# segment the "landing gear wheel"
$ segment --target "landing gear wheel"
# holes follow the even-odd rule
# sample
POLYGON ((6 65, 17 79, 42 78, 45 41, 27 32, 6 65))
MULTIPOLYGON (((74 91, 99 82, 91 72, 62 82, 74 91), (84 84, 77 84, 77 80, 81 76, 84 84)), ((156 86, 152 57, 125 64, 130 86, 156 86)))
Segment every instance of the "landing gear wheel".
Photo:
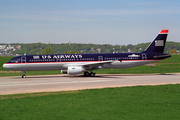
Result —
POLYGON ((95 75, 95 73, 91 72, 90 75, 90 77, 94 77, 95 75))
POLYGON ((26 78, 26 74, 25 76, 26 71, 23 71, 23 73, 22 78, 26 78))
POLYGON ((84 72, 84 76, 87 77, 89 76, 89 72, 84 72))
POLYGON ((22 78, 26 78, 26 76, 24 75, 22 75, 22 78))

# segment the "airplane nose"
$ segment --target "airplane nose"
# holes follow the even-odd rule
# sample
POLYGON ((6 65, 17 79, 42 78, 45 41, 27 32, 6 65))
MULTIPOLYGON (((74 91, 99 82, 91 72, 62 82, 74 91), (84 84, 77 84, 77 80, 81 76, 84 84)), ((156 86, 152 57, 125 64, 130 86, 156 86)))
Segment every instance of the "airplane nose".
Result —
POLYGON ((3 68, 6 69, 10 68, 9 67, 9 65, 5 64, 3 64, 3 68))

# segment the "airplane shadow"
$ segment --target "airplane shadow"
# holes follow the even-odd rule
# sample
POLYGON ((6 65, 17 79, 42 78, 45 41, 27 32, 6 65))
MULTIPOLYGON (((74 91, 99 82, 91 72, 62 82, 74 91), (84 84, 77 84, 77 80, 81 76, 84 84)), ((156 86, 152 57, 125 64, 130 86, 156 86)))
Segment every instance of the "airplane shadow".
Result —
MULTIPOLYGON (((106 76, 102 75, 97 75, 93 77, 86 77, 83 75, 77 75, 73 76, 67 75, 68 76, 65 75, 63 76, 28 76, 24 79, 35 78, 58 78, 56 79, 61 78, 85 78, 83 79, 88 78, 93 78, 91 79, 96 78, 118 78, 118 76, 116 77, 111 77, 112 75, 111 76, 107 76, 106 74, 106 76)), ((23 79, 23 78, 22 77, 22 79, 23 79)))
POLYGON ((173 74, 161 73, 163 74, 157 74, 160 75, 175 75, 173 74))
POLYGON ((28 79, 32 79, 33 78, 34 79, 35 78, 39 79, 37 78, 53 78, 51 79, 56 78, 58 79, 59 77, 59 79, 64 78, 93 78, 91 79, 96 78, 117 78, 121 76, 119 75, 114 75, 116 76, 110 75, 105 75, 101 74, 103 75, 97 75, 93 77, 86 77, 83 75, 73 75, 75 76, 69 75, 53 75, 55 76, 51 75, 47 76, 49 75, 44 75, 40 76, 40 75, 35 76, 37 75, 33 76, 28 76, 27 74, 26 78, 21 78, 21 76, 17 77, 19 76, 13 77, 11 78, 15 79, 24 79, 24 80, 28 79))
POLYGON ((35 76, 37 75, 33 76, 28 76, 27 74, 26 78, 21 78, 21 76, 17 77, 18 76, 14 77, 11 78, 18 79, 16 78, 21 79, 19 78, 24 79, 39 78, 58 78, 56 79, 64 77, 67 78, 93 78, 91 79, 96 78, 119 78, 123 76, 140 76, 155 75, 175 75, 173 74, 168 74, 164 73, 162 74, 97 74, 96 76, 92 77, 86 77, 83 75, 73 75, 75 76, 69 75, 60 75, 62 74, 58 75, 53 75, 55 76, 51 75, 44 75, 40 76, 40 75, 35 76))

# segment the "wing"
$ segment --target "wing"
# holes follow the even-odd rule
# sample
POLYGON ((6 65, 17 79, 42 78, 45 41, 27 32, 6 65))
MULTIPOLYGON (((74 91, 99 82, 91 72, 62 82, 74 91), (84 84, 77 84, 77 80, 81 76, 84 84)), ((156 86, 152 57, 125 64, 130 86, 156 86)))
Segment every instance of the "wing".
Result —
POLYGON ((105 65, 109 64, 113 62, 113 60, 109 60, 111 61, 103 61, 88 63, 83 63, 82 66, 87 70, 91 70, 100 69, 104 67, 104 65, 105 65))
POLYGON ((111 64, 113 61, 117 61, 115 60, 110 60, 108 61, 103 61, 93 62, 89 62, 83 63, 85 62, 78 63, 74 63, 64 64, 63 66, 64 68, 68 68, 70 66, 80 66, 84 68, 86 70, 91 70, 100 69, 104 68, 104 64, 105 65, 111 64))

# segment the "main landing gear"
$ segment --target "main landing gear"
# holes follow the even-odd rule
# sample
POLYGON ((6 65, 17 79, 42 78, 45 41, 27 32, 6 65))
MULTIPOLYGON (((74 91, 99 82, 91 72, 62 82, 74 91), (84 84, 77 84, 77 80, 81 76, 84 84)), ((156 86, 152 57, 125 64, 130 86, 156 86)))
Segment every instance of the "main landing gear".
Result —
POLYGON ((22 78, 26 78, 25 72, 27 71, 23 71, 23 73, 22 78))
POLYGON ((96 74, 91 71, 90 73, 86 71, 85 73, 84 71, 84 76, 86 77, 90 77, 88 76, 93 77, 96 76, 94 75, 96 74))

